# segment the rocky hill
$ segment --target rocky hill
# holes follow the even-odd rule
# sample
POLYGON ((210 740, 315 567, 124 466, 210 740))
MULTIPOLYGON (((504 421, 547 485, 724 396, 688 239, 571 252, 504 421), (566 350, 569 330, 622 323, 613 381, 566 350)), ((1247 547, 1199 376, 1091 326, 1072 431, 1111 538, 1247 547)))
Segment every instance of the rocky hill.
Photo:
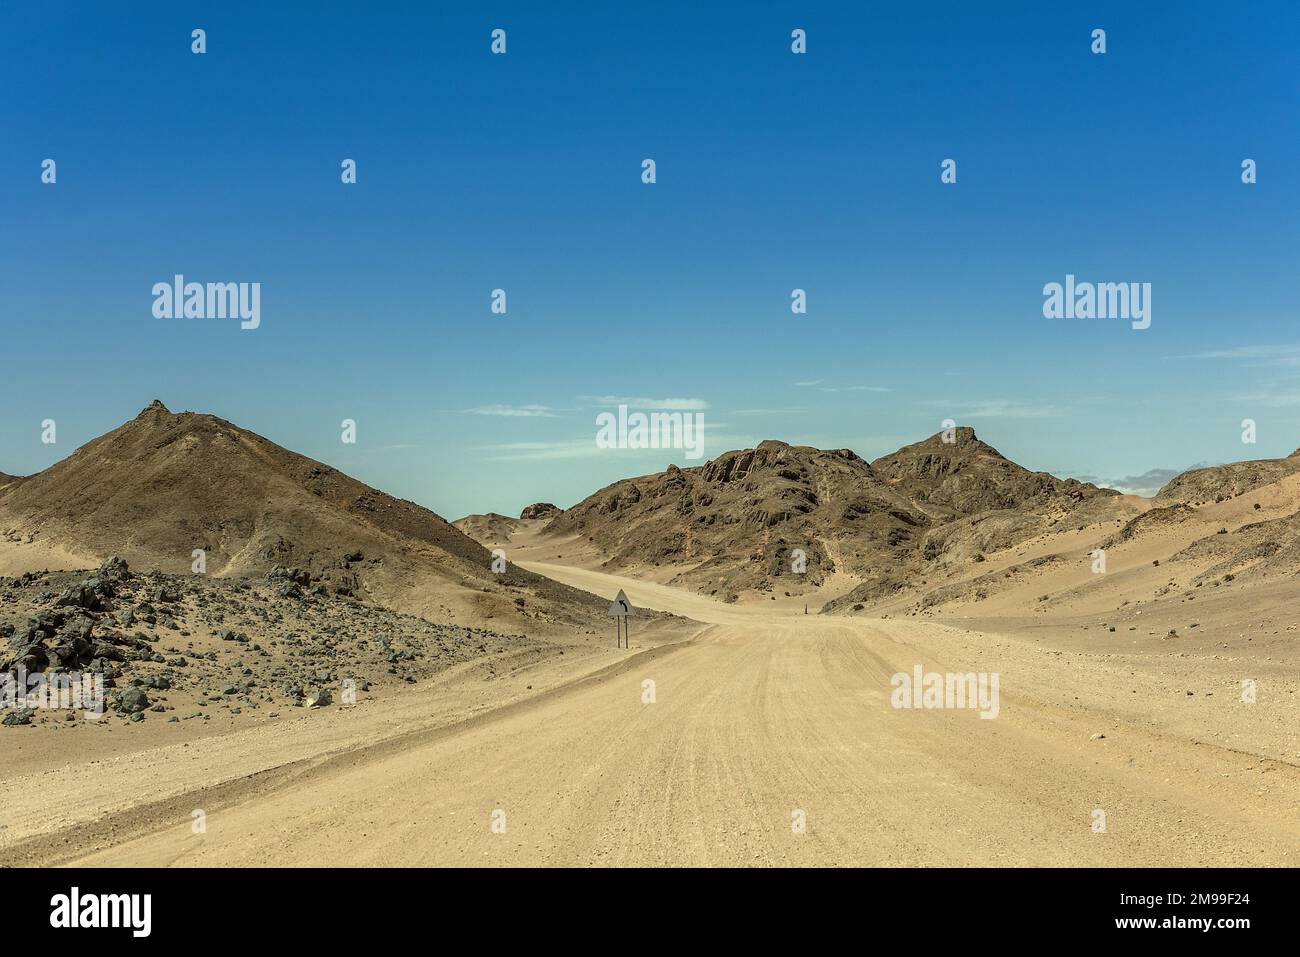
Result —
POLYGON ((370 487, 329 466, 297 454, 215 416, 192 413, 173 414, 157 400, 123 426, 89 442, 45 471, 0 488, 0 527, 8 541, 53 543, 96 561, 118 554, 136 568, 190 575, 199 551, 211 576, 261 575, 276 566, 300 568, 315 577, 330 591, 447 621, 462 616, 536 622, 586 620, 600 604, 594 597, 511 566, 503 576, 491 572, 489 552, 433 512, 370 487))
POLYGON ((1190 470, 1171 481, 1156 499, 1088 497, 1067 514, 1035 524, 1033 511, 1010 509, 994 510, 940 525, 927 536, 926 555, 939 538, 957 537, 968 557, 976 530, 1024 522, 1033 535, 996 536, 970 561, 956 560, 954 550, 944 550, 917 567, 869 575, 856 589, 825 604, 823 611, 869 614, 995 614, 1093 609, 1137 617, 1162 604, 1189 604, 1209 594, 1223 600, 1247 593, 1278 596, 1270 588, 1293 588, 1300 570, 1300 471, 1294 458, 1254 461, 1190 470), (1098 572, 1098 548, 1107 560, 1098 572))
POLYGON ((477 542, 487 547, 508 544, 520 521, 498 513, 490 512, 488 513, 467 515, 452 522, 453 526, 477 542))
POLYGON ((1031 472, 1006 459, 967 429, 958 429, 951 444, 939 434, 869 463, 847 449, 823 450, 768 439, 753 449, 728 452, 701 466, 623 480, 597 492, 551 520, 544 529, 547 538, 580 537, 596 545, 607 557, 604 565, 614 571, 672 566, 674 582, 731 599, 746 590, 796 593, 821 584, 837 569, 869 579, 868 589, 894 589, 927 562, 965 560, 991 548, 1022 540, 1078 511, 1107 501, 1118 494, 1084 483, 1031 472), (797 571, 799 552, 804 553, 803 573, 797 571))
POLYGON ((1300 471, 1300 449, 1284 459, 1252 460, 1194 469, 1181 473, 1160 489, 1155 498, 1155 504, 1162 506, 1181 504, 1198 505, 1230 499, 1275 482, 1300 471))
POLYGON ((911 502, 936 520, 943 521, 999 509, 1021 509, 1039 513, 1068 511, 1087 498, 1108 497, 1118 493, 1071 479, 1060 479, 1044 472, 1032 472, 1005 458, 996 449, 980 440, 970 427, 953 429, 952 442, 945 442, 942 432, 871 462, 872 469, 908 497, 911 502))
POLYGON ((535 503, 524 508, 520 515, 520 520, 549 519, 563 511, 553 504, 549 503, 535 503))
MULTIPOLYGON (((866 462, 848 450, 826 451, 768 440, 753 449, 728 452, 701 466, 683 470, 672 465, 666 472, 620 481, 594 494, 554 518, 544 529, 548 537, 577 535, 590 540, 609 556, 606 566, 614 569, 666 565, 682 567, 675 580, 710 594, 732 594, 790 574, 799 548, 806 555, 806 582, 820 585, 845 550, 854 558, 887 552, 917 535, 926 521, 901 497, 879 480, 866 462), (846 527, 835 555, 822 543, 833 526, 846 527)), ((791 577, 792 586, 804 580, 791 577)))
POLYGON ((454 521, 453 526, 486 547, 492 548, 510 545, 520 531, 532 531, 542 526, 547 521, 563 511, 551 503, 536 503, 524 508, 518 519, 494 512, 470 514, 454 521))

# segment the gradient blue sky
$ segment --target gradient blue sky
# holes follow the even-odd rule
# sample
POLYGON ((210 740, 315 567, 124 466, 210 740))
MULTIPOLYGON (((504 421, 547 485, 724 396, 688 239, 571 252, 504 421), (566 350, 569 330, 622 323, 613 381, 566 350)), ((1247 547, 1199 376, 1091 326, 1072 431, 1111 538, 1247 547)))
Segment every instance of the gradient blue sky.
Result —
POLYGON ((498 4, 13 3, 1 10, 0 298, 5 356, 0 471, 36 472, 160 398, 174 410, 209 411, 450 517, 550 500, 566 507, 607 482, 684 462, 681 453, 597 450, 594 419, 610 397, 691 400, 705 412, 707 457, 769 437, 876 456, 935 432, 949 415, 1027 467, 1127 484, 1147 470, 1289 453, 1300 444, 1300 182, 1300 16, 1294 3, 920 4, 498 4), (196 281, 261 281, 262 327, 153 318, 151 286, 179 272, 196 281), (1043 319, 1041 287, 1070 271, 1085 280, 1152 282, 1153 325, 1043 319), (790 315, 791 288, 808 290, 809 315, 790 315), (339 444, 339 421, 357 419, 359 444, 339 444), (509 315, 489 313, 492 288, 508 290, 509 315), (489 54, 492 28, 508 30, 508 55, 489 54), (339 183, 342 158, 358 160, 358 185, 339 183), (957 159, 959 183, 940 185, 939 162, 957 159), (58 421, 58 445, 40 444, 40 420, 58 421), (1242 418, 1258 420, 1258 445, 1240 443, 1242 418), (1107 29, 1109 53, 1089 52, 1092 28, 1107 29), (58 185, 41 185, 40 162, 58 160, 58 185), (809 53, 791 54, 789 32, 807 29, 809 53), (1244 157, 1258 161, 1259 184, 1239 182, 1244 157), (658 184, 640 183, 642 158, 657 160, 658 184), (192 28, 207 29, 208 53, 190 53, 192 28))

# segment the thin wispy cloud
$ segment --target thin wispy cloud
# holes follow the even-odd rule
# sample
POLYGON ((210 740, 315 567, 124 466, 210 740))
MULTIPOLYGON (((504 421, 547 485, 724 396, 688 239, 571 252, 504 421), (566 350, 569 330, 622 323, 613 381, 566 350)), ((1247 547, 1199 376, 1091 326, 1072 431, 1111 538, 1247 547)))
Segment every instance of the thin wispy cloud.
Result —
POLYGON ((1042 418, 1060 415, 1066 410, 1056 406, 1019 400, 1003 399, 990 399, 988 400, 944 401, 932 400, 925 403, 930 407, 942 411, 959 422, 964 419, 987 418, 1042 418))
MULTIPOLYGON (((652 464, 658 461, 674 461, 682 467, 701 465, 704 460, 684 461, 683 450, 667 448, 615 449, 598 447, 593 434, 582 437, 552 441, 532 441, 495 444, 478 447, 485 461, 507 461, 526 462, 568 460, 608 460, 612 457, 647 461, 652 464)), ((726 451, 753 447, 757 441, 751 436, 705 431, 705 460, 710 459, 726 451)))
POLYGON ((1180 360, 1223 360, 1269 366, 1300 366, 1300 344, 1273 344, 1265 345, 1240 346, 1222 349, 1170 356, 1169 358, 1180 360))
POLYGON ((828 393, 853 392, 873 392, 882 393, 893 392, 891 388, 874 385, 863 385, 859 384, 836 386, 825 385, 825 380, 820 379, 796 382, 795 386, 801 388, 817 388, 817 391, 828 393))
POLYGON ((482 447, 488 461, 540 461, 566 459, 593 458, 604 450, 597 448, 592 436, 580 439, 543 442, 519 442, 491 445, 482 447))
POLYGON ((464 414, 513 418, 518 417, 543 417, 552 418, 556 417, 554 409, 543 405, 527 405, 517 406, 496 404, 477 407, 463 410, 464 414))
POLYGON ((1256 406, 1272 408, 1292 408, 1300 406, 1300 392, 1280 390, 1276 391, 1237 395, 1231 396, 1231 401, 1256 406))
POLYGON ((578 396, 579 401, 602 406, 612 406, 623 405, 649 410, 680 411, 700 411, 710 409, 710 403, 702 399, 676 397, 656 398, 629 396, 605 395, 603 396, 578 396))

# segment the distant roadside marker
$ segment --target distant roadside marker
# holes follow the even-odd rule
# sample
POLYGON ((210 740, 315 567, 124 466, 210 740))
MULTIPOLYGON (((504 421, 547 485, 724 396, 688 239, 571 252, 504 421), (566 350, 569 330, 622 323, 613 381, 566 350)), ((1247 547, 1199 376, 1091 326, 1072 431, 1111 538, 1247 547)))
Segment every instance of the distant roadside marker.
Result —
POLYGON ((609 607, 607 615, 616 619, 616 647, 630 647, 628 635, 628 618, 636 615, 635 609, 631 604, 624 591, 620 589, 616 597, 609 607))

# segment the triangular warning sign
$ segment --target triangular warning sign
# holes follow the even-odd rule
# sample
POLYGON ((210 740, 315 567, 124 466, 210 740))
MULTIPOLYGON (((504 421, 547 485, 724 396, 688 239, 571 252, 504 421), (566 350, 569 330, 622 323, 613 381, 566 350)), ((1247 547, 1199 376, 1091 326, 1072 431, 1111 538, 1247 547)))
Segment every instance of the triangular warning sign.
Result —
POLYGON ((631 617, 635 616, 635 610, 628 599, 624 591, 620 589, 616 597, 610 606, 608 612, 608 616, 613 617, 631 617))

